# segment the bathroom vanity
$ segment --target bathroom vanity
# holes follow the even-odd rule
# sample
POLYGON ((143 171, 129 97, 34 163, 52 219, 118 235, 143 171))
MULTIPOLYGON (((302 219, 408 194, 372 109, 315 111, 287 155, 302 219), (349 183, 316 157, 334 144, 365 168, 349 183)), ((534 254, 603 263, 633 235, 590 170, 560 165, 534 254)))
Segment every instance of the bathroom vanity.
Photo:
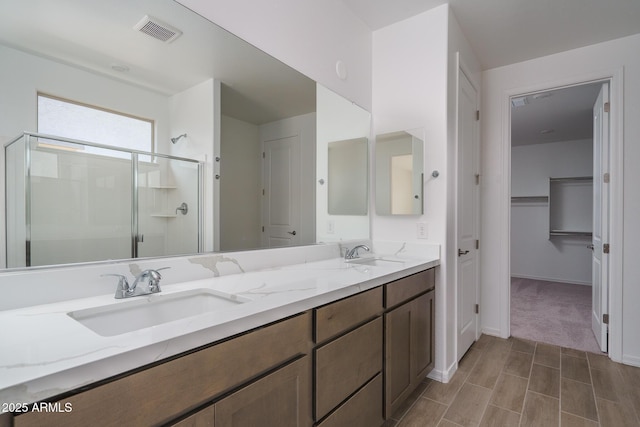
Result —
MULTIPOLYGON (((63 380, 68 389, 34 391, 40 386, 37 378, 24 384, 0 389, 0 400, 25 405, 0 417, 0 425, 28 426, 49 425, 81 426, 118 424, 125 420, 132 425, 227 426, 307 426, 382 425, 433 368, 435 271, 439 259, 404 258, 397 256, 356 260, 330 259, 167 286, 162 291, 168 293, 208 287, 222 294, 233 287, 236 296, 247 301, 213 316, 202 315, 118 335, 95 338, 96 333, 83 325, 67 324, 77 340, 85 333, 91 333, 96 340, 122 347, 114 354, 86 364, 88 355, 77 355, 77 367, 51 373, 51 378, 72 378, 75 387, 63 380), (95 366, 99 370, 114 364, 120 372, 93 381, 85 368, 95 366), (171 355, 148 353, 156 339, 167 348, 182 349, 171 355), (123 360, 130 358, 139 360, 145 357, 152 359, 128 370, 123 360), (167 342, 162 330, 182 330, 167 342)), ((51 304, 52 313, 78 306, 76 302, 51 304)), ((88 298, 85 305, 96 304, 97 298, 88 298)), ((65 321, 78 322, 67 315, 65 321)))

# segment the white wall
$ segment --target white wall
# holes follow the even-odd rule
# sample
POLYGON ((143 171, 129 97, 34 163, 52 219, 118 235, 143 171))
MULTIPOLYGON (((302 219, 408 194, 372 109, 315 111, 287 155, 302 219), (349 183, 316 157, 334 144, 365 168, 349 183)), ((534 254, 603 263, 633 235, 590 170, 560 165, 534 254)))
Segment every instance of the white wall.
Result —
POLYGON ((178 0, 184 5, 323 85, 371 111, 371 32, 361 20, 357 18, 341 0, 312 1, 308 0, 274 0, 270 1, 252 0, 178 0), (336 63, 340 59, 347 68, 347 77, 343 80, 338 77, 336 71, 336 63))
POLYGON ((221 119, 221 165, 220 196, 221 200, 220 209, 220 250, 224 251, 257 248, 261 246, 261 234, 260 230, 261 222, 261 151, 258 126, 223 115, 221 119))
MULTIPOLYGON (((511 276, 544 280, 590 285, 592 254, 587 247, 592 239, 583 237, 554 237, 549 240, 549 202, 511 202, 511 276)), ((549 177, 581 177, 593 175, 593 149, 592 140, 582 140, 516 146, 511 149, 512 196, 549 196, 549 177)))
POLYGON ((214 143, 216 127, 215 123, 216 111, 215 99, 216 83, 213 79, 209 79, 169 98, 169 122, 170 134, 164 138, 159 138, 159 148, 172 155, 205 162, 204 168, 203 191, 204 216, 202 224, 203 251, 212 251, 214 247, 214 193, 215 189, 214 170, 214 143), (180 139, 175 145, 170 142, 170 137, 176 137, 187 132, 187 137, 180 139))
POLYGON ((508 96, 611 76, 614 77, 611 96, 612 138, 612 164, 610 189, 613 203, 620 207, 611 211, 611 252, 609 256, 611 272, 610 325, 610 354, 613 360, 640 365, 640 336, 637 332, 637 326, 640 322, 640 288, 637 284, 640 277, 640 265, 637 261, 635 244, 640 238, 640 222, 636 213, 640 210, 640 195, 633 184, 640 181, 640 169, 636 166, 640 160, 640 119, 640 54, 640 34, 486 71, 483 75, 483 96, 482 165, 484 176, 482 183, 482 230, 484 246, 481 268, 481 298, 487 309, 482 311, 482 327, 485 332, 503 336, 508 336, 509 303, 508 299, 509 261, 509 236, 510 156, 508 120, 509 108, 508 96))
MULTIPOLYGON (((317 131, 316 166, 316 179, 314 183, 316 198, 316 217, 315 234, 318 242, 327 242, 367 238, 370 236, 370 228, 369 215, 330 215, 328 208, 328 146, 330 142, 366 137, 370 135, 371 119, 370 113, 351 103, 322 86, 318 85, 316 97, 317 131), (320 184, 319 180, 323 180, 324 184, 320 184)), ((370 141, 367 146, 371 146, 370 141)))
POLYGON ((456 329, 455 316, 456 302, 454 274, 456 257, 451 255, 455 247, 453 217, 455 197, 450 198, 455 184, 455 105, 457 67, 455 59, 458 51, 474 75, 479 72, 479 65, 447 4, 373 32, 373 120, 374 134, 420 128, 424 128, 424 214, 419 216, 381 216, 372 214, 372 238, 378 240, 417 241, 417 222, 427 223, 428 241, 440 244, 442 257, 436 288, 436 345, 435 376, 446 381, 456 368, 456 329), (433 170, 439 170, 439 178, 430 177, 433 170))

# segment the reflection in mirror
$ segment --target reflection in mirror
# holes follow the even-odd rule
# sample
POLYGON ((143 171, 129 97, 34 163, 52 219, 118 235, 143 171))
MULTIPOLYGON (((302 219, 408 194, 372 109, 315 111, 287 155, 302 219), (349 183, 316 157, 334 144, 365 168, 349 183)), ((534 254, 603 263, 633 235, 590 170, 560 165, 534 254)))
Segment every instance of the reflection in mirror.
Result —
POLYGON ((316 239, 320 242, 326 242, 369 238, 368 191, 369 186, 368 175, 368 142, 370 134, 370 113, 318 84, 317 93, 317 143, 316 160, 317 164, 316 191, 316 239), (358 207, 352 206, 346 210, 328 193, 343 186, 353 186, 354 198, 359 201, 358 207), (347 147, 349 154, 353 159, 351 164, 344 168, 347 180, 340 178, 332 169, 331 163, 345 162, 340 153, 346 148, 342 145, 347 147), (333 150, 334 162, 329 157, 333 150), (337 151, 330 146, 337 147, 337 151))
POLYGON ((410 131, 400 131, 376 136, 375 160, 376 166, 375 174, 376 190, 376 214, 381 215, 419 215, 423 213, 423 133, 422 128, 410 131))
POLYGON ((328 146, 328 210, 331 215, 367 215, 368 165, 368 141, 365 137, 356 139, 330 142, 328 146))
MULTIPOLYGON (((38 109, 36 98, 38 92, 86 105, 143 119, 153 123, 151 152, 204 162, 201 250, 235 250, 291 244, 309 244, 318 240, 318 228, 327 229, 327 193, 319 198, 315 162, 322 161, 319 167, 326 180, 326 144, 331 141, 369 136, 369 113, 325 89, 301 74, 172 0, 66 0, 62 2, 22 1, 0 2, 0 60, 5 66, 0 68, 0 110, 4 111, 0 125, 0 139, 4 144, 24 132, 38 132, 38 109), (266 188, 264 158, 271 161, 271 171, 277 171, 285 156, 274 141, 289 137, 299 138, 299 150, 288 154, 301 157, 291 168, 299 168, 299 177, 285 185, 266 188), (135 29, 136 25, 146 16, 181 30, 178 38, 163 41, 135 29), (262 229, 285 220, 287 225, 263 234, 262 229), (300 206, 296 214, 291 208, 293 199, 300 206), (170 139, 187 134, 174 143, 170 139), (336 105, 345 106, 336 114, 336 105)), ((335 223, 330 240, 370 236, 367 218, 365 224, 335 223)), ((167 202, 179 220, 194 213, 191 201, 179 199, 167 202), (174 211, 183 201, 189 205, 188 215, 174 211)), ((0 227, 0 266, 6 267, 6 227, 0 227)), ((174 190, 155 190, 149 192, 169 199, 179 193, 174 190)), ((5 205, 0 210, 0 219, 3 223, 15 207, 5 205)), ((141 250, 140 256, 156 256, 158 252, 141 250)), ((131 255, 106 255, 103 259, 115 259, 131 255)), ((69 263, 82 261, 69 258, 55 261, 69 263)), ((64 205, 63 194, 57 194, 56 202, 64 205)), ((193 252, 190 245, 177 250, 193 252)))
POLYGON ((245 108, 237 108, 239 101, 233 89, 223 84, 221 92, 220 151, 219 245, 214 249, 221 251, 276 247, 315 243, 315 200, 312 196, 315 182, 315 148, 316 142, 315 101, 316 83, 290 69, 291 80, 300 79, 295 95, 274 97, 270 112, 244 101, 245 108))

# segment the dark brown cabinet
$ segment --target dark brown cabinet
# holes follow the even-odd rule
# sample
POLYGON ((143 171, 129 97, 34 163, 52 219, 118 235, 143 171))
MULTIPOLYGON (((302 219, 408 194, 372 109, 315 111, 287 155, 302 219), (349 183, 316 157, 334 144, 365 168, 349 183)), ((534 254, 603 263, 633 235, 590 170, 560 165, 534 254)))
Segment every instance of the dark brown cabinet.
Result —
POLYGON ((305 356, 244 387, 217 402, 206 407, 171 425, 175 427, 241 427, 254 426, 277 427, 307 427, 312 425, 311 412, 311 365, 309 356, 305 356))
MULTIPOLYGON (((311 312, 306 313, 257 329, 234 338, 181 356, 154 366, 142 368, 121 378, 109 381, 59 400, 60 404, 71 403, 73 410, 67 413, 31 412, 15 416, 14 427, 63 425, 73 427, 119 425, 154 425, 165 424, 195 410, 209 402, 213 402, 231 391, 266 375, 292 360, 309 353, 312 347, 311 334, 311 312)), ((303 384, 310 384, 311 369, 306 374, 309 379, 303 384)))
MULTIPOLYGON (((428 274, 419 273, 409 278, 405 284, 414 290, 403 294, 406 300, 385 313, 385 417, 389 418, 424 379, 433 367, 434 357, 434 333, 433 329, 434 315, 434 299, 433 282, 428 274), (414 288, 416 282, 423 284, 414 288)), ((387 301, 391 300, 397 303, 402 300, 396 298, 387 288, 387 301)), ((396 282, 392 286, 402 287, 404 278, 396 282)))
POLYGON ((319 426, 358 426, 369 427, 383 424, 382 400, 383 334, 383 297, 382 286, 327 305, 315 310, 316 328, 316 342, 325 341, 315 349, 315 384, 314 417, 319 426))
POLYGON ((311 412, 311 392, 310 357, 306 356, 280 369, 256 382, 245 387, 215 404, 215 427, 241 427, 254 426, 277 427, 304 427, 312 425, 311 412))
POLYGON ((265 427, 369 427, 382 425, 406 399, 433 367, 434 347, 434 269, 430 269, 319 307, 300 314, 178 356, 166 361, 141 368, 51 400, 52 404, 71 404, 74 411, 66 413, 31 412, 17 415, 0 414, 0 426, 24 427, 58 425, 72 426, 131 425, 170 425, 182 427, 241 427, 258 425, 265 427))

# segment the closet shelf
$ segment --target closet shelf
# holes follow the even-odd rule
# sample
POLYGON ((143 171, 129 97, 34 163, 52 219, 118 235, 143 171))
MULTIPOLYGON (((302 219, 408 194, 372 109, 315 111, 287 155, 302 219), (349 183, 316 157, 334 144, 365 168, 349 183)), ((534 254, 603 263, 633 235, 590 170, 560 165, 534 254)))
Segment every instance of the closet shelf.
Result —
POLYGON ((548 203, 548 196, 512 196, 511 198, 511 202, 514 203, 548 203))
POLYGON ((592 237, 592 232, 588 231, 580 231, 558 230, 551 230, 550 232, 550 236, 566 236, 587 237, 592 237))
POLYGON ((568 182, 593 181, 593 177, 591 176, 584 176, 580 177, 556 177, 558 178, 551 177, 550 180, 552 182, 568 182))

